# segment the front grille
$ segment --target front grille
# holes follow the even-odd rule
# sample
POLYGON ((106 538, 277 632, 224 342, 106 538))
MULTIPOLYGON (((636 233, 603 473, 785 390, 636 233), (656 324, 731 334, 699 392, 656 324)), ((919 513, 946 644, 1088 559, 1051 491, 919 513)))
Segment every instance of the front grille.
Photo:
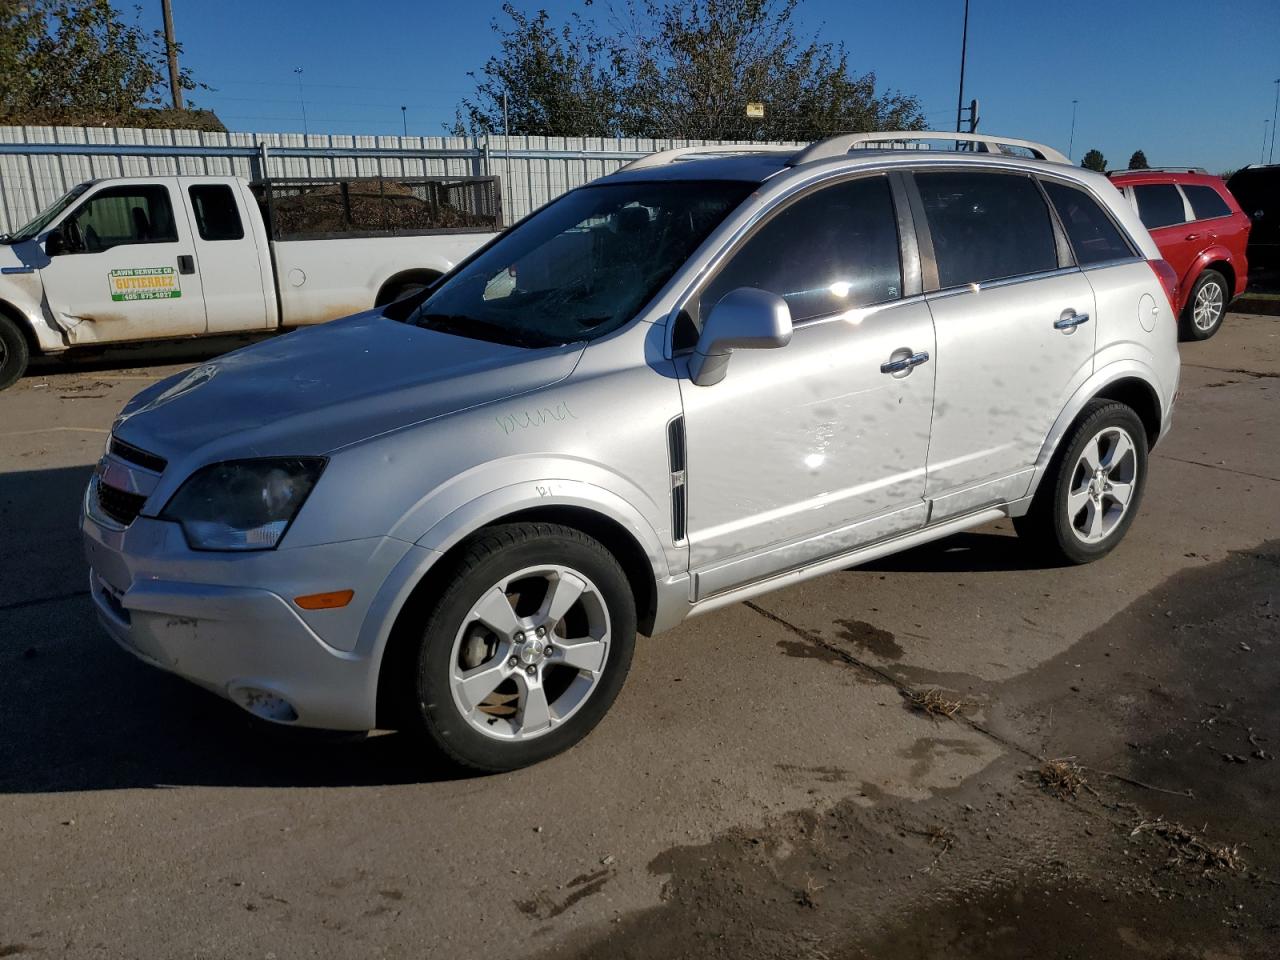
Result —
POLYGON ((97 485, 97 499, 99 507, 103 513, 120 524, 127 526, 137 517, 146 500, 145 496, 124 491, 99 481, 97 485))
POLYGON ((167 460, 139 449, 112 436, 110 444, 110 452, 120 459, 156 473, 162 473, 167 465, 167 460))

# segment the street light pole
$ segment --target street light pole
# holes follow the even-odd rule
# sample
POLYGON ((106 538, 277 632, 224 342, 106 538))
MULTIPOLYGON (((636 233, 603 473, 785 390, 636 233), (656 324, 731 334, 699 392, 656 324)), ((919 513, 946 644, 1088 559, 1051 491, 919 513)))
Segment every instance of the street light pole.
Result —
POLYGON ((1069 140, 1069 160, 1073 160, 1074 128, 1075 130, 1078 100, 1073 98, 1072 103, 1073 107, 1072 114, 1071 128, 1069 140))
POLYGON ((1276 100, 1273 108, 1271 149, 1268 158, 1268 163, 1274 162, 1274 156, 1277 112, 1280 112, 1280 79, 1276 79, 1274 82, 1276 86, 1276 100))
POLYGON ((959 87, 957 101, 956 132, 961 132, 964 89, 964 80, 967 51, 967 30, 969 14, 969 0, 965 0, 962 39, 962 51, 960 68, 959 87))
POLYGON ((303 83, 302 79, 303 71, 303 67, 294 68, 293 72, 297 75, 298 79, 299 98, 300 102, 304 132, 304 138, 309 134, 308 130, 304 96, 303 95, 303 83))
POLYGON ((1267 142, 1269 127, 1271 121, 1264 119, 1264 134, 1262 144, 1262 148, 1260 152, 1260 164, 1265 162, 1267 147, 1267 142))
POLYGON ((403 136, 407 138, 407 108, 405 105, 401 105, 402 117, 402 126, 403 136))

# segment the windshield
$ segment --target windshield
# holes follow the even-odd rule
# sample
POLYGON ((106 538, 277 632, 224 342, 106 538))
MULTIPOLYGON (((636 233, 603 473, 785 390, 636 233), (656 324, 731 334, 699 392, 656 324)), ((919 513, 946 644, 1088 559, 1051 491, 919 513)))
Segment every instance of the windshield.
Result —
POLYGON ((92 183, 86 182, 72 188, 30 222, 12 234, 4 237, 4 242, 9 243, 21 242, 35 238, 44 228, 79 197, 88 190, 92 183))
POLYGON ((409 319, 412 324, 469 337, 533 347, 593 339, 614 330, 632 318, 719 223, 755 188, 756 184, 730 181, 670 182, 601 184, 571 191, 514 228, 440 286, 409 319))

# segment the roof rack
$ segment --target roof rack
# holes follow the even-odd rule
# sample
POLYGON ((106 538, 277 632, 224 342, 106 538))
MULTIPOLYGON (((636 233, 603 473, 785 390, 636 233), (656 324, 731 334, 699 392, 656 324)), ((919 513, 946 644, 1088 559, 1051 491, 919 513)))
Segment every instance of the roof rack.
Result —
POLYGON ((801 148, 797 146, 786 146, 774 144, 747 144, 708 145, 681 147, 660 151, 634 160, 620 169, 627 170, 643 169, 663 165, 684 158, 699 155, 729 155, 755 153, 794 153, 801 148))
POLYGON ((904 143, 910 141, 946 141, 975 144, 981 151, 993 154, 1011 154, 1007 147, 1025 148, 1036 159, 1067 164, 1072 162, 1057 150, 1041 144, 1025 140, 984 134, 934 131, 882 131, 845 134, 828 138, 813 144, 796 155, 789 162, 790 166, 843 156, 853 149, 881 143, 904 143))
POLYGON ((1107 171, 1107 176, 1127 174, 1140 174, 1150 172, 1203 174, 1207 172, 1205 168, 1192 166, 1177 165, 1173 166, 1160 166, 1131 169, 1107 171))

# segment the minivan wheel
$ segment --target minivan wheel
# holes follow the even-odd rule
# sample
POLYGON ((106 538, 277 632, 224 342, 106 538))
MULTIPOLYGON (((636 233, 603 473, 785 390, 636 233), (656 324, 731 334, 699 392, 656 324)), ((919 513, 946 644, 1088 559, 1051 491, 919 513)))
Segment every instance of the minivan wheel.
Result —
POLYGON ((412 721, 447 757, 464 766, 484 771, 509 770, 535 763, 567 749, 587 735, 612 705, 628 673, 636 637, 635 600, 619 563, 603 545, 575 529, 551 523, 513 523, 484 528, 467 543, 448 575, 452 578, 426 617, 416 658, 412 721))
POLYGON ((25 373, 29 360, 29 348, 23 333, 9 317, 0 313, 0 391, 14 384, 25 373))
POLYGON ((1139 507, 1145 483, 1147 460, 1146 429, 1135 412, 1123 403, 1103 399, 1090 401, 1059 449, 1027 515, 1013 520, 1019 536, 1028 539, 1051 559, 1076 564, 1089 563, 1109 553, 1125 535, 1139 507))
POLYGON ((1201 341, 1209 339, 1217 333, 1224 318, 1229 297, 1226 278, 1216 270, 1206 270, 1198 278, 1184 307, 1180 325, 1183 340, 1201 341))

